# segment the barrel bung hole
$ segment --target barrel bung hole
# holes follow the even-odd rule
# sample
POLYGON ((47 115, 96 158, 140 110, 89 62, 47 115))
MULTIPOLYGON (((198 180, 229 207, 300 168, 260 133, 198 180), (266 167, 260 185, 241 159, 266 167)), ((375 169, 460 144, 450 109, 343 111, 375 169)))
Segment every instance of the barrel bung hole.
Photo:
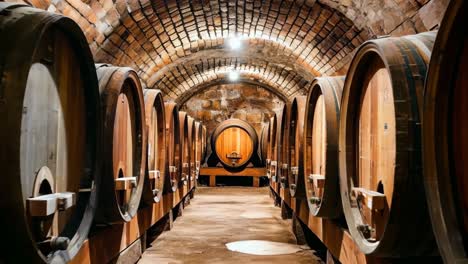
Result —
POLYGON ((52 188, 48 180, 44 179, 41 183, 39 188, 39 192, 38 196, 50 194, 52 194, 52 188))
POLYGON ((379 181, 377 187, 377 192, 378 192, 382 194, 384 194, 384 186, 382 182, 383 181, 379 181))

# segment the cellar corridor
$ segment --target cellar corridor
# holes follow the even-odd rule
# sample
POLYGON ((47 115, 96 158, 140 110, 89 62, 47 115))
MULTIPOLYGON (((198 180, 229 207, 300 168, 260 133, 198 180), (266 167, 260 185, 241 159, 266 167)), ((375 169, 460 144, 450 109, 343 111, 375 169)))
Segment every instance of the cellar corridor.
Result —
POLYGON ((195 198, 191 200, 191 204, 183 212, 183 217, 177 218, 171 231, 162 233, 146 250, 138 264, 161 263, 307 263, 321 263, 319 259, 309 247, 296 245, 296 241, 291 231, 291 220, 282 220, 280 209, 274 206, 268 194, 268 188, 231 187, 203 188, 197 188, 195 198), (266 253, 270 247, 256 247, 252 244, 248 245, 248 249, 255 250, 257 254, 262 252, 266 255, 255 255, 229 251, 225 244, 244 240, 258 240, 287 243, 271 248, 273 252, 279 253, 286 250, 298 251, 295 253, 275 255, 266 253))

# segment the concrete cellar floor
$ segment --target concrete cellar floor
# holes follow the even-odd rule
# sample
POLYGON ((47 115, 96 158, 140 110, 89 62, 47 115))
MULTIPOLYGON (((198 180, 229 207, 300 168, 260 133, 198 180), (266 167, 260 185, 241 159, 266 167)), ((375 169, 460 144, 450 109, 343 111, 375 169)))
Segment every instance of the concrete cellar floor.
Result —
POLYGON ((160 235, 145 252, 138 263, 142 264, 157 263, 234 263, 238 264, 255 263, 322 263, 318 257, 314 255, 314 251, 306 246, 298 246, 291 231, 291 220, 282 220, 279 208, 273 206, 272 200, 268 194, 268 187, 259 188, 245 187, 200 187, 197 191, 189 206, 183 211, 183 216, 177 219, 174 223, 173 229, 160 235), (251 251, 256 254, 267 254, 265 255, 253 255, 228 250, 227 243, 238 248, 251 251), (288 254, 274 255, 269 255, 280 250, 288 254), (238 243, 232 243, 245 240, 262 240, 260 241, 249 241, 238 243), (285 244, 273 243, 268 242, 280 242, 285 244), (259 242, 263 246, 256 246, 259 242))

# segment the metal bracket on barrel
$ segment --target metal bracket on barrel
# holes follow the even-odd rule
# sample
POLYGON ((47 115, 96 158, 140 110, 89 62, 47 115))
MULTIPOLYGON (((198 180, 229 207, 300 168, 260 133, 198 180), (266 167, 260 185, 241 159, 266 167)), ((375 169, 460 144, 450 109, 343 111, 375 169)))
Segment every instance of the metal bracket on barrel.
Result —
POLYGON ((64 211, 70 208, 76 204, 76 194, 72 192, 65 192, 61 193, 55 193, 29 198, 27 198, 27 205, 29 214, 33 217, 42 217, 49 216, 53 214, 58 211, 64 211))

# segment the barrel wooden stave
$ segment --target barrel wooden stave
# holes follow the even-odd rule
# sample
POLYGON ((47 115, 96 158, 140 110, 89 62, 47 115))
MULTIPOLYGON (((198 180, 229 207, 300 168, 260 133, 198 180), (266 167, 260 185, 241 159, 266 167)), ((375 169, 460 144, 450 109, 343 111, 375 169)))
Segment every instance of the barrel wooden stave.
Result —
POLYGON ((103 164, 103 182, 99 205, 99 213, 96 221, 109 223, 128 222, 136 215, 142 195, 146 169, 147 142, 143 93, 138 74, 130 68, 102 64, 97 66, 97 72, 103 108, 104 136, 103 154, 105 158, 103 164), (124 177, 135 177, 135 182, 129 181, 122 184, 118 179, 124 177), (125 185, 120 188, 120 184, 125 185))
POLYGON ((424 61, 425 55, 420 53, 421 47, 413 42, 416 37, 388 38, 368 41, 359 48, 352 62, 346 79, 341 102, 339 138, 339 152, 340 188, 343 208, 350 232, 355 242, 363 253, 379 256, 398 257, 437 254, 434 245, 434 240, 429 221, 422 182, 420 140, 420 105, 423 87, 422 77, 426 74, 427 61, 424 61), (369 140, 380 140, 384 147, 380 149, 369 140), (382 124, 377 126, 372 117, 382 120, 382 124), (367 105, 376 106, 378 110, 366 109, 367 105), (361 107, 363 99, 371 102, 361 107), (360 137, 359 130, 369 134, 360 137), (386 107, 382 107, 382 100, 387 100, 386 107), (376 175, 375 166, 381 172, 376 175), (351 189, 355 187, 365 188, 361 189, 351 189))
POLYGON ((434 232, 441 255, 446 263, 468 263, 468 194, 466 149, 468 142, 466 136, 468 132, 466 119, 468 82, 466 72, 468 68, 468 35, 466 29, 468 10, 468 4, 464 1, 457 0, 451 2, 442 21, 435 44, 426 79, 423 114, 423 134, 424 181, 428 204, 434 232))
POLYGON ((0 80, 1 93, 0 116, 5 127, 0 133, 0 167, 7 176, 2 183, 4 190, 0 194, 0 207, 8 213, 8 217, 2 217, 0 223, 6 227, 3 234, 6 238, 14 238, 14 243, 9 239, 4 239, 0 243, 0 262, 64 262, 75 257, 86 238, 93 219, 98 189, 100 185, 99 168, 101 160, 98 145, 100 145, 100 105, 96 74, 92 56, 84 36, 78 25, 69 18, 17 4, 0 3, 0 30, 2 38, 10 40, 0 42, 0 75, 5 77, 0 80), (36 208, 27 198, 62 192, 74 193, 75 205, 64 211, 56 212, 46 217, 37 217, 37 210, 33 216, 32 208, 36 208), (46 241, 51 236, 68 238, 70 242, 63 249, 40 246, 36 243, 46 241), (89 192, 79 192, 87 188, 89 192))
POLYGON ((167 155, 166 132, 165 108, 162 94, 160 90, 154 89, 144 89, 145 108, 145 112, 148 143, 147 168, 147 174, 143 196, 143 200, 150 203, 155 202, 160 202, 163 194, 168 192, 167 184, 166 181, 170 181, 169 173, 165 173, 168 171, 167 155))
POLYGON ((338 159, 338 135, 340 103, 344 79, 343 75, 338 77, 326 77, 316 78, 313 82, 305 104, 306 109, 304 115, 304 157, 303 162, 304 177, 303 177, 305 189, 310 211, 315 216, 327 218, 337 218, 342 215, 341 202, 339 188, 338 159), (315 179, 313 175, 321 175, 315 179))

